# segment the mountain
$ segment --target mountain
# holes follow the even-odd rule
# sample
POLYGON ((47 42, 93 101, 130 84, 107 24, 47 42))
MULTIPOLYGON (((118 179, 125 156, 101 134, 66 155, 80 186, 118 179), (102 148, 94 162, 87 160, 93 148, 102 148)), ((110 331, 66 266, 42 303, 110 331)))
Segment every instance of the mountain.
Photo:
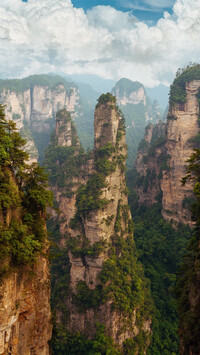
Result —
POLYGON ((82 84, 80 83, 91 85, 89 86, 93 88, 93 90, 101 93, 107 92, 110 92, 115 83, 113 80, 109 79, 105 79, 93 74, 69 74, 61 73, 61 76, 69 78, 73 81, 78 82, 76 83, 82 84))
POLYGON ((109 351, 116 353, 119 346, 127 354, 133 348, 137 352, 146 350, 149 343, 151 321, 148 306, 148 289, 141 267, 137 262, 133 236, 133 226, 127 199, 127 191, 125 183, 125 170, 126 150, 124 120, 116 107, 115 97, 108 93, 101 95, 95 108, 94 131, 95 142, 94 149, 89 154, 85 154, 80 144, 68 112, 64 110, 58 111, 55 132, 46 155, 45 164, 50 175, 51 187, 60 213, 57 217, 54 212, 49 226, 55 236, 58 246, 57 254, 65 256, 61 264, 57 258, 52 267, 52 287, 53 291, 52 300, 57 321, 55 327, 53 342, 54 352, 63 349, 65 353, 75 354, 80 348, 81 341, 81 354, 109 351))
POLYGON ((115 86, 112 90, 112 94, 116 96, 117 99, 117 103, 121 109, 126 121, 126 140, 128 147, 128 156, 127 165, 129 169, 132 169, 134 160, 136 159, 138 145, 142 138, 144 134, 144 130, 146 125, 150 122, 158 122, 161 118, 160 109, 158 104, 155 100, 153 104, 152 104, 146 93, 144 86, 140 83, 136 81, 134 82, 128 79, 123 78, 118 81, 115 86))
POLYGON ((49 142, 51 134, 55 126, 55 115, 58 110, 66 106, 68 110, 72 113, 73 117, 77 124, 77 129, 80 134, 82 143, 86 149, 93 147, 93 123, 92 123, 97 96, 91 88, 81 85, 81 91, 85 93, 81 96, 77 85, 67 81, 62 77, 55 75, 35 75, 19 80, 15 79, 11 80, 0 80, 0 102, 5 106, 6 118, 14 120, 23 137, 27 139, 27 144, 26 149, 30 154, 31 161, 42 161, 44 157, 44 151, 49 142))

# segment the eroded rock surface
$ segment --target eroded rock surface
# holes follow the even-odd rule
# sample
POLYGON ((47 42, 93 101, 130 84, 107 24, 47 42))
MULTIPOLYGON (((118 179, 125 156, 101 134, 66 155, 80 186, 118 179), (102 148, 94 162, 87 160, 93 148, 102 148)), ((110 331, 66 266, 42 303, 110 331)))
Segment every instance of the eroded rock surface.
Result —
POLYGON ((29 355, 33 354, 38 355, 49 355, 49 347, 48 343, 51 338, 52 329, 51 320, 50 297, 50 280, 48 263, 46 258, 40 257, 32 270, 29 268, 16 271, 11 271, 0 283, 0 354, 7 355, 29 355))

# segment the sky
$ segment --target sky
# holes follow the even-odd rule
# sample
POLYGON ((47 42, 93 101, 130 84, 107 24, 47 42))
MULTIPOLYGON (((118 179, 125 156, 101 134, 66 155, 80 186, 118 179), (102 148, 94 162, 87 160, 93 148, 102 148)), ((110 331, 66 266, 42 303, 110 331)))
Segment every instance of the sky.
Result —
POLYGON ((168 85, 172 82, 177 69, 186 65, 191 62, 200 62, 200 0, 114 0, 110 1, 102 0, 30 0, 26 1, 18 0, 0 0, 0 78, 20 78, 32 74, 53 72, 71 74, 94 74, 104 78, 111 79, 116 81, 123 77, 142 82, 146 87, 153 87, 160 84, 168 85))

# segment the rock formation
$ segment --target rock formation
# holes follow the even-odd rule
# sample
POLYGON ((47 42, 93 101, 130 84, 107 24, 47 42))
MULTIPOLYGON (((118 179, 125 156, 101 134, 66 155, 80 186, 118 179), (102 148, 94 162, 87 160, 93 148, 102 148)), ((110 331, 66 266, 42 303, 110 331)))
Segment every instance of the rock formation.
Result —
MULTIPOLYGON (((115 99, 111 94, 101 95, 96 107, 94 124, 95 134, 95 150, 88 156, 83 153, 76 137, 72 129, 71 146, 66 146, 70 139, 60 141, 58 127, 63 120, 62 133, 69 125, 69 114, 65 111, 59 111, 56 126, 56 132, 47 153, 46 162, 50 175, 54 172, 60 177, 59 168, 63 173, 64 184, 62 187, 60 179, 51 180, 54 195, 59 207, 60 239, 60 248, 68 250, 69 264, 69 287, 65 301, 67 315, 67 321, 57 307, 57 323, 61 322, 65 329, 74 334, 80 332, 86 336, 91 338, 95 335, 96 323, 104 324, 106 331, 116 344, 121 346, 126 340, 131 338, 137 352, 140 346, 137 342, 137 336, 144 334, 148 337, 150 333, 150 320, 147 310, 140 316, 140 309, 147 303, 145 295, 147 291, 141 268, 137 263, 132 233, 132 222, 127 200, 127 193, 124 174, 126 155, 124 120, 115 105, 115 99), (73 167, 69 168, 64 159, 59 159, 58 151, 61 147, 67 163, 71 152, 73 156, 70 160, 73 167), (57 159, 56 166, 51 157, 54 149, 57 159), (62 146, 57 146, 58 140, 62 146), (69 177, 72 183, 69 187, 69 177)), ((146 339, 144 348, 147 348, 148 340, 146 339)))
POLYGON ((28 166, 24 163, 28 156, 22 149, 24 142, 15 129, 12 123, 7 123, 4 117, 2 106, 0 106, 0 143, 1 147, 0 158, 0 279, 0 355, 22 354, 49 355, 49 349, 48 343, 52 332, 50 302, 50 283, 49 268, 47 256, 48 247, 45 225, 45 207, 51 193, 45 189, 45 177, 37 164, 28 166))
POLYGON ((140 142, 137 157, 135 164, 139 176, 137 180, 137 190, 139 198, 139 204, 143 204, 149 206, 156 203, 160 200, 162 192, 160 183, 162 176, 163 170, 165 170, 167 166, 167 155, 165 146, 166 138, 166 124, 161 122, 160 121, 157 125, 150 124, 146 127, 144 140, 140 142))
POLYGON ((160 190, 162 194, 162 215, 168 221, 172 220, 176 223, 180 223, 190 224, 191 215, 190 210, 190 204, 193 199, 192 184, 183 186, 181 179, 186 175, 186 162, 192 153, 194 148, 198 147, 199 117, 199 94, 200 80, 195 80, 195 76, 190 77, 186 77, 187 72, 183 72, 180 77, 176 78, 171 88, 169 112, 168 112, 166 128, 165 129, 162 123, 148 129, 143 144, 139 150, 136 162, 136 168, 140 176, 139 183, 145 183, 145 188, 138 187, 140 203, 146 202, 149 205, 156 202, 155 197, 157 192, 160 190), (151 132, 155 132, 157 136, 155 141, 151 132), (158 128, 162 126, 162 131, 158 128), (151 177, 154 173, 154 178, 151 177))
POLYGON ((44 150, 49 142, 50 136, 55 126, 55 117, 57 111, 65 107, 73 114, 73 118, 77 118, 78 122, 78 126, 87 136, 86 130, 82 122, 85 118, 86 112, 91 116, 89 103, 80 98, 78 86, 73 83, 70 83, 61 77, 48 75, 35 75, 19 80, 0 80, 0 103, 5 105, 5 112, 8 120, 13 120, 23 137, 27 139, 26 149, 30 156, 30 161, 37 161, 39 156, 39 162, 44 158, 44 150))
POLYGON ((167 124, 167 134, 166 149, 168 156, 167 164, 170 168, 163 173, 163 177, 161 183, 161 188, 163 192, 162 205, 162 212, 163 216, 167 221, 172 219, 178 223, 181 222, 187 224, 191 217, 190 209, 188 209, 187 201, 193 196, 192 191, 192 185, 182 186, 181 179, 186 175, 186 163, 193 151, 194 145, 193 139, 197 136, 199 129, 198 117, 199 111, 199 106, 197 96, 200 85, 200 80, 194 80, 186 83, 186 102, 180 104, 170 105, 167 124))
POLYGON ((160 110, 157 100, 152 104, 149 98, 146 93, 144 86, 140 83, 136 81, 134 82, 130 80, 123 78, 118 81, 115 86, 112 90, 112 94, 116 96, 117 103, 122 111, 126 120, 126 139, 128 146, 128 155, 127 166, 131 169, 134 161, 136 157, 138 145, 141 139, 143 138, 145 126, 149 123, 154 123, 158 122, 161 118, 160 110))
POLYGON ((28 268, 24 268, 20 270, 13 270, 1 280, 0 287, 0 354, 4 355, 19 354, 30 355, 28 354, 43 355, 49 355, 49 347, 48 343, 51 338, 52 328, 51 321, 50 298, 50 280, 48 262, 45 257, 39 257, 31 270, 28 268))

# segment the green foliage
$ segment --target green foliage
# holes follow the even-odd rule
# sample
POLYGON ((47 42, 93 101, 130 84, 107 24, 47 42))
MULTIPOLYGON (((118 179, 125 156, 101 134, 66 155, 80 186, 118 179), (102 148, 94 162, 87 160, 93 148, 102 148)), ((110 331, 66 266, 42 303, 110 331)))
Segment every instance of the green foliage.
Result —
MULTIPOLYGON (((76 206, 77 208, 76 219, 81 216, 85 216, 91 211, 92 211, 104 208, 107 205, 108 201, 106 198, 102 199, 101 197, 103 190, 107 186, 105 180, 106 176, 112 174, 116 170, 117 164, 122 170, 126 168, 124 164, 126 156, 117 153, 117 146, 119 142, 117 140, 116 147, 111 143, 108 143, 101 147, 95 151, 95 167, 97 172, 92 174, 85 185, 81 185, 78 190, 76 197, 76 206)), ((124 127, 123 117, 120 123, 119 131, 123 131, 124 127)))
POLYGON ((178 103, 179 104, 184 104, 186 101, 186 83, 191 81, 194 80, 200 80, 200 64, 198 64, 194 63, 194 64, 189 65, 185 68, 181 69, 178 70, 176 77, 173 83, 170 88, 170 91, 169 104, 174 105, 178 103))
POLYGON ((76 237, 68 237, 66 243, 68 250, 70 250, 74 257, 80 257, 84 258, 85 256, 94 258, 95 257, 99 256, 105 249, 106 245, 106 241, 104 240, 100 240, 96 242, 91 245, 89 239, 82 235, 80 235, 76 237))
POLYGON ((86 337, 79 333, 71 333, 67 331, 64 327, 60 325, 54 328, 52 343, 53 343, 53 353, 57 355, 64 355, 68 354, 73 355, 119 355, 120 353, 114 344, 112 339, 106 333, 104 325, 96 324, 94 337, 90 340, 86 338, 86 337))
POLYGON ((199 335, 200 329, 199 320, 200 314, 199 283, 199 274, 200 270, 199 257, 199 227, 194 234, 188 246, 186 254, 184 258, 183 263, 179 271, 178 280, 176 288, 176 293, 178 301, 179 321, 179 334, 186 353, 190 353, 191 349, 194 354, 199 354, 200 348, 199 335))
POLYGON ((110 142, 106 144, 98 149, 96 153, 97 157, 97 159, 101 159, 106 157, 108 158, 112 156, 112 155, 116 150, 112 143, 111 144, 110 142))
MULTIPOLYGON (((94 152, 95 166, 96 172, 90 175, 86 183, 80 186, 76 194, 76 214, 70 223, 70 227, 79 230, 80 234, 76 237, 66 236, 66 249, 71 252, 74 257, 80 257, 84 265, 86 258, 98 257, 102 252, 109 258, 103 263, 103 267, 98 276, 97 285, 87 284, 83 281, 79 281, 77 285, 76 292, 72 295, 72 302, 79 312, 83 313, 90 309, 98 312, 98 307, 110 300, 113 308, 125 316, 124 325, 130 327, 132 317, 136 314, 136 323, 138 328, 141 329, 145 320, 149 318, 149 295, 147 287, 147 282, 143 275, 141 264, 137 262, 137 258, 132 234, 133 230, 133 225, 128 206, 118 206, 117 217, 115 221, 114 234, 112 237, 108 237, 109 242, 107 245, 103 240, 95 243, 92 245, 84 235, 84 229, 81 223, 84 218, 93 218, 90 212, 103 208, 109 201, 101 197, 103 190, 107 187, 106 180, 106 176, 110 175, 116 169, 117 165, 122 169, 126 157, 122 154, 125 147, 120 147, 120 141, 124 134, 125 126, 124 119, 120 114, 121 118, 119 126, 116 146, 109 143, 94 152)), ((70 352, 69 348, 73 342, 76 353, 81 350, 82 355, 87 348, 87 353, 91 354, 87 347, 88 343, 82 342, 82 336, 72 335, 62 331, 62 340, 59 341, 59 333, 55 334, 54 346, 62 352, 70 352)), ((99 354, 104 354, 104 339, 102 334, 101 343, 101 348, 99 348, 99 354)), ((117 354, 114 349, 111 351, 107 342, 105 354, 117 354)), ((113 221, 114 217, 111 215, 105 220, 108 225, 113 221)), ((56 153, 57 165, 64 164, 65 158, 62 164, 56 153)), ((59 305, 59 309, 55 304, 55 310, 62 310, 62 305, 59 305)), ((58 275, 54 285, 56 288, 56 283, 60 284, 58 275)), ((74 158, 72 154, 69 164, 73 162, 74 158)), ((95 338, 96 351, 98 345, 95 338)), ((124 354, 128 353, 128 346, 124 354)), ((66 315, 69 310, 64 311, 66 315)), ((143 347, 146 345, 143 341, 143 347)), ((142 345, 140 345, 141 349, 142 354, 142 345)))
POLYGON ((200 343, 199 339, 200 327, 199 321, 200 313, 199 281, 200 267, 199 257, 200 253, 199 241, 200 231, 200 149, 196 149, 188 161, 187 175, 182 179, 183 185, 189 180, 194 181, 194 186, 193 190, 195 198, 195 201, 192 206, 192 218, 196 223, 196 227, 187 249, 183 262, 179 271, 179 275, 176 290, 178 303, 179 319, 179 333, 185 353, 191 353, 198 354, 200 351, 200 343))
POLYGON ((156 150, 156 148, 163 146, 166 142, 166 138, 164 137, 159 137, 156 139, 152 140, 149 150, 149 152, 148 152, 150 156, 154 155, 156 150))
POLYGON ((153 207, 147 208, 142 207, 136 210, 135 201, 130 199, 130 203, 134 222, 134 238, 139 255, 139 259, 142 263, 145 271, 145 275, 151 282, 151 292, 155 307, 153 314, 152 325, 152 331, 153 331, 151 344, 147 352, 148 355, 160 354, 161 355, 166 354, 170 355, 179 353, 179 343, 177 331, 178 329, 178 321, 174 289, 177 271, 183 257, 190 235, 190 230, 186 227, 180 226, 175 231, 170 223, 165 222, 161 215, 159 205, 153 207))
POLYGON ((80 215, 84 216, 89 212, 91 211, 100 209, 106 206, 108 202, 105 198, 103 199, 100 197, 102 193, 102 189, 106 187, 105 178, 104 176, 99 173, 95 173, 94 175, 93 173, 87 182, 86 185, 82 185, 78 190, 77 196, 76 197, 77 215, 80 215))
POLYGON ((72 146, 64 146, 58 145, 58 139, 55 133, 52 136, 51 141, 46 151, 45 156, 44 165, 49 174, 50 178, 50 182, 53 186, 57 185, 58 187, 65 188, 65 196, 71 196, 72 192, 72 188, 74 185, 73 178, 85 174, 83 166, 86 162, 90 155, 85 154, 83 148, 79 144, 75 126, 71 119, 70 113, 65 110, 60 110, 57 114, 57 120, 60 121, 60 130, 66 130, 66 124, 69 120, 71 122, 72 138, 72 146))
POLYGON ((67 91, 69 91, 70 86, 68 82, 63 78, 59 76, 55 75, 46 75, 42 74, 44 75, 32 75, 26 78, 22 79, 12 79, 6 80, 0 79, 0 92, 4 91, 2 90, 7 90, 14 91, 17 93, 23 92, 31 88, 36 85, 42 86, 46 86, 50 88, 55 88, 62 84, 67 91))
POLYGON ((111 94, 112 93, 107 92, 107 94, 103 94, 99 97, 98 102, 96 106, 97 108, 101 105, 103 104, 104 105, 108 104, 106 103, 111 103, 115 105, 116 103, 116 97, 111 94))
MULTIPOLYGON (((42 168, 36 164, 28 165, 26 163, 28 156, 23 149, 25 142, 16 130, 14 123, 10 121, 6 122, 4 114, 3 108, 0 104, 0 216, 1 220, 0 233, 0 260, 2 264, 6 265, 5 269, 12 265, 17 266, 26 264, 35 261, 38 254, 42 252, 46 236, 44 221, 46 213, 46 207, 51 204, 51 200, 52 196, 51 192, 47 190, 47 177, 42 168)), ((1 273, 5 270, 1 267, 1 273)))
POLYGON ((113 160, 114 161, 112 161, 106 158, 108 157, 104 157, 97 160, 95 164, 96 169, 98 172, 99 173, 104 175, 107 176, 114 172, 115 171, 117 166, 117 162, 113 160))
MULTIPOLYGON (((122 312, 124 316, 132 317, 133 313, 133 309, 139 309, 141 312, 137 311, 137 325, 140 326, 144 320, 144 317, 148 317, 150 310, 150 297, 148 291, 148 284, 143 274, 142 266, 137 260, 137 255, 132 234, 133 230, 133 224, 129 216, 129 209, 127 205, 122 206, 119 201, 114 229, 115 233, 111 238, 110 244, 108 247, 108 252, 109 258, 103 263, 103 267, 98 276, 99 283, 94 289, 90 289, 85 282, 79 282, 77 289, 76 295, 74 295, 74 302, 82 313, 89 308, 95 308, 111 299, 113 309, 116 309, 122 312), (123 236, 123 232, 130 233, 127 237, 123 236), (123 226, 125 222, 126 227, 123 226)), ((84 250, 77 249, 77 244, 73 244, 74 251, 79 253, 83 256, 84 250)))
POLYGON ((38 253, 42 251, 42 245, 39 240, 36 239, 36 235, 31 233, 32 231, 30 227, 27 223, 23 223, 13 219, 9 227, 1 228, 0 233, 0 246, 1 244, 0 253, 0 258, 1 262, 8 257, 11 258, 13 265, 21 265, 35 261, 38 253))
POLYGON ((94 289, 90 289, 86 284, 84 281, 79 281, 76 288, 76 295, 75 293, 73 299, 74 305, 75 303, 78 308, 79 312, 85 312, 87 309, 94 308, 98 307, 102 302, 102 287, 101 285, 97 285, 94 289))
POLYGON ((140 332, 134 339, 130 338, 126 339, 124 343, 123 344, 123 354, 129 355, 133 355, 137 354, 142 355, 146 354, 146 344, 148 344, 150 339, 149 340, 149 335, 147 335, 144 331, 140 331, 140 332))
POLYGON ((112 304, 113 308, 120 310, 124 315, 128 314, 132 315, 133 309, 144 307, 144 314, 147 313, 147 285, 144 279, 141 263, 138 263, 136 253, 133 237, 129 236, 125 239, 117 235, 112 238, 112 246, 110 250, 110 257, 104 262, 102 271, 99 273, 99 278, 103 287, 102 299, 104 303, 108 299, 112 299, 112 304))

